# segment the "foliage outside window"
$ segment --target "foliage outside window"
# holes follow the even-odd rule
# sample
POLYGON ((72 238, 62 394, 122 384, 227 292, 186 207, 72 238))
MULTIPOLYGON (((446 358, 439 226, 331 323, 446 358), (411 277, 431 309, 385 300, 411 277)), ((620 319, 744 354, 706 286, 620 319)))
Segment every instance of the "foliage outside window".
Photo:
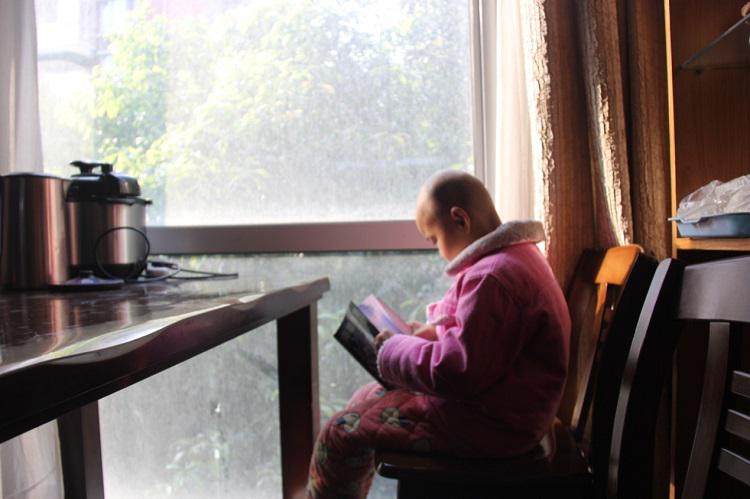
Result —
MULTIPOLYGON (((37 0, 40 100, 45 170, 69 177, 68 161, 85 157, 114 163, 116 170, 136 176, 152 204, 147 211, 150 225, 213 225, 412 219, 417 188, 429 174, 444 167, 472 171, 468 1, 462 0, 37 0)), ((275 339, 267 327, 106 398, 101 404, 105 483, 108 497, 279 497, 280 487, 275 339)), ((235 271, 251 283, 284 284, 308 277, 331 276, 332 288, 319 305, 319 350, 322 422, 342 407, 354 390, 370 378, 331 338, 349 300, 376 293, 410 319, 423 319, 424 304, 442 295, 441 263, 435 254, 365 254, 182 258, 180 264, 205 270, 235 271)), ((378 481, 370 497, 392 497, 394 492, 378 481)))
MULTIPOLYGON (((281 496, 275 326, 268 325, 106 398, 100 402, 106 493, 112 499, 139 497, 192 499, 198 497, 273 499, 281 496)), ((369 293, 375 293, 389 303, 406 319, 424 320, 424 304, 441 297, 448 285, 448 279, 442 276, 442 263, 435 253, 353 253, 321 255, 260 255, 251 257, 217 256, 184 257, 177 260, 181 266, 226 272, 237 271, 251 289, 268 289, 290 282, 329 275, 331 288, 318 305, 321 422, 325 422, 344 405, 356 388, 371 381, 370 377, 332 337, 350 300, 360 301, 369 293)), ((395 483, 380 478, 372 489, 370 499, 395 497, 395 483)))
MULTIPOLYGON (((148 211, 150 224, 186 225, 392 219, 411 218, 415 191, 427 175, 441 168, 472 169, 467 4, 450 0, 406 0, 209 2, 174 0, 167 2, 141 1, 118 22, 102 23, 89 59, 90 70, 83 70, 62 96, 60 92, 60 69, 54 70, 43 52, 40 73, 47 170, 68 174, 67 161, 85 156, 116 163, 116 169, 138 177, 147 196, 155 201, 148 211)), ((80 0, 96 12, 89 17, 102 20, 122 2, 80 0)))

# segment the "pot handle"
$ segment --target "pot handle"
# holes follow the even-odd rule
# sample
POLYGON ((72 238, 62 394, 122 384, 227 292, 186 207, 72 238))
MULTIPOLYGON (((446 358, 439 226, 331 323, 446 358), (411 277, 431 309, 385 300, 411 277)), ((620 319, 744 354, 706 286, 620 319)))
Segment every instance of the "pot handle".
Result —
POLYGON ((109 163, 97 162, 87 162, 80 160, 76 160, 71 162, 70 161, 70 165, 80 169, 80 175, 88 175, 92 174, 95 168, 100 168, 103 174, 110 173, 113 171, 113 165, 109 163))

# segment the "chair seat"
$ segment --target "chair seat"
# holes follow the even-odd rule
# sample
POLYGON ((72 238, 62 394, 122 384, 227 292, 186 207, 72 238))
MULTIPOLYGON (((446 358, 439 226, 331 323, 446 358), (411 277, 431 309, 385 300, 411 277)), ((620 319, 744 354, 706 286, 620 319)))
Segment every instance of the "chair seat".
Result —
POLYGON ((442 455, 387 451, 379 451, 376 456, 377 470, 380 475, 399 480, 399 485, 411 483, 413 487, 423 487, 434 484, 449 496, 447 485, 460 485, 465 493, 464 486, 496 487, 507 491, 509 486, 520 485, 551 490, 563 484, 585 491, 592 482, 592 476, 586 459, 576 444, 572 434, 564 425, 558 423, 550 433, 536 448, 529 453, 518 457, 497 459, 475 458, 461 458, 442 455))

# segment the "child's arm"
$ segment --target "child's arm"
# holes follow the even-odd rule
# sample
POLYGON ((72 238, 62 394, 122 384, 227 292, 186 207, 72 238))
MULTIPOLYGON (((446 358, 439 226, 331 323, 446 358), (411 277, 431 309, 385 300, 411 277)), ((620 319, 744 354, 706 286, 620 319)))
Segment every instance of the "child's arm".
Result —
POLYGON ((412 335, 425 339, 430 340, 437 340, 437 334, 435 325, 429 324, 423 324, 414 322, 409 324, 412 326, 412 335))
POLYGON ((379 351, 382 346, 385 342, 387 340, 396 334, 388 330, 384 330, 377 335, 374 340, 374 345, 376 352, 379 351))
MULTIPOLYGON (((408 324, 412 329, 412 335, 429 340, 436 340, 437 338, 436 327, 428 324, 422 324, 413 321, 408 324)), ((374 345, 377 352, 385 342, 396 334, 388 330, 383 330, 374 338, 374 345)))
POLYGON ((384 378, 395 385, 445 397, 462 398, 482 391, 493 384, 507 369, 519 353, 523 342, 522 333, 524 329, 517 305, 512 296, 492 276, 484 276, 463 282, 462 291, 457 308, 455 326, 449 328, 432 342, 418 336, 396 335, 383 344, 378 356, 379 369, 384 378))
MULTIPOLYGON (((433 341, 437 339, 437 335, 435 326, 428 324, 424 324, 414 321, 410 321, 408 324, 412 331, 411 335, 433 341)), ((374 338, 374 346, 377 353, 380 349, 385 342, 396 334, 388 330, 383 330, 374 338)))

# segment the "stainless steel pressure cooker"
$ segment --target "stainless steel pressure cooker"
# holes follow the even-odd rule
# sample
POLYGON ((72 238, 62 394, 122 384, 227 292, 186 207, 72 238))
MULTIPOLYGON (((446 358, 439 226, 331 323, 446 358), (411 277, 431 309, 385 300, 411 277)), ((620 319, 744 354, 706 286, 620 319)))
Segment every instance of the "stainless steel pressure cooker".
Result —
POLYGON ((145 208, 152 201, 142 198, 137 178, 114 172, 111 164, 75 161, 70 164, 80 169, 80 173, 73 175, 66 196, 66 210, 71 271, 73 276, 83 270, 92 271, 97 275, 104 277, 136 278, 145 266, 149 251, 149 246, 145 231, 145 208))

